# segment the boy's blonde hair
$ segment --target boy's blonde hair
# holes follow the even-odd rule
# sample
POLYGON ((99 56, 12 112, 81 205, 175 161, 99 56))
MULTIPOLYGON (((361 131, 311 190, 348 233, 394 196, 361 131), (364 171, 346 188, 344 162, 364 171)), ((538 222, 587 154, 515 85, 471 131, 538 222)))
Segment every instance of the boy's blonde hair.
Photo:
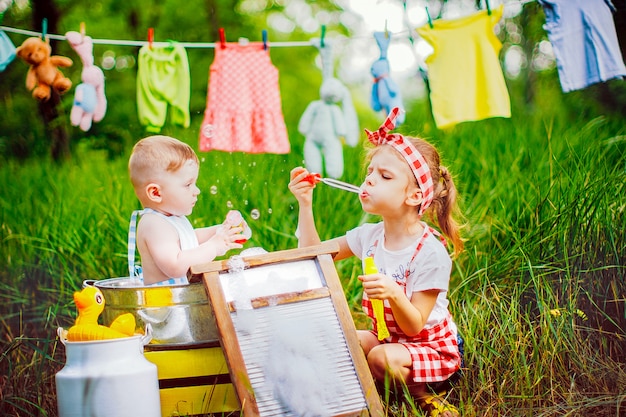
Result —
POLYGON ((134 188, 138 190, 150 183, 156 181, 159 175, 165 172, 176 172, 187 160, 192 160, 199 164, 198 157, 190 146, 172 137, 161 135, 157 135, 144 138, 135 144, 129 160, 129 175, 134 188))

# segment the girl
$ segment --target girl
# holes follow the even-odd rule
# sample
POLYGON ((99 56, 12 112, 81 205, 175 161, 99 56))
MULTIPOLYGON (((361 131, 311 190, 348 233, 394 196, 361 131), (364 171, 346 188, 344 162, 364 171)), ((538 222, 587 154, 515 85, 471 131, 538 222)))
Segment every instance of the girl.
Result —
MULTIPOLYGON (((453 243, 455 256, 463 250, 458 224, 454 219, 456 208, 456 190, 449 171, 440 164, 440 158, 435 148, 423 140, 389 133, 395 126, 395 120, 401 110, 394 108, 385 122, 376 132, 366 131, 368 138, 375 146, 369 153, 367 173, 359 198, 364 211, 382 218, 382 222, 364 224, 335 239, 340 248, 335 261, 354 255, 363 260, 368 257, 373 257, 379 273, 358 276, 363 285, 363 311, 373 319, 373 330, 359 330, 358 335, 372 374, 377 381, 382 382, 387 378, 397 385, 406 385, 421 407, 429 415, 445 417, 458 416, 458 411, 442 398, 428 393, 426 384, 445 381, 459 369, 461 360, 457 340, 457 328, 448 310, 447 294, 452 263, 443 238, 421 218, 428 211, 437 222, 444 235, 453 243), (379 340, 371 299, 383 300, 386 324, 390 333, 389 337, 379 340)), ((300 167, 292 170, 289 188, 299 203, 298 229, 300 247, 321 244, 315 225, 312 205, 314 184, 306 180, 308 172, 300 167)))

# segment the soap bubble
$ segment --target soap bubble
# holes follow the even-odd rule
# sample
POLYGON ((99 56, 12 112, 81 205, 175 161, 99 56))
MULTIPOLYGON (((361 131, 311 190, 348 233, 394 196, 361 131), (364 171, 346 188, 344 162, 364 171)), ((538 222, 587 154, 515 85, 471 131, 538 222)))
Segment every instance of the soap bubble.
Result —
POLYGON ((268 214, 272 214, 272 208, 268 208, 268 214))
POLYGON ((250 214, 251 218, 255 220, 258 220, 260 217, 260 213, 258 209, 253 209, 250 214))
POLYGON ((229 209, 232 209, 233 208, 233 204, 229 199, 226 204, 229 209))
POLYGON ((217 194, 218 190, 216 185, 214 185, 210 187, 210 193, 214 195, 217 194))

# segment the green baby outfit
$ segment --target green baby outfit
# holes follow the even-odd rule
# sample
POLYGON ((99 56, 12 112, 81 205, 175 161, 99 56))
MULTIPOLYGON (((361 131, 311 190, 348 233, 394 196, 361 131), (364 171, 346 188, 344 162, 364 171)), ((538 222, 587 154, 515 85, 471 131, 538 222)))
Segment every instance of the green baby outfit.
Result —
POLYGON ((185 127, 189 127, 190 123, 189 105, 190 99, 190 79, 188 58, 185 49, 181 46, 174 43, 170 46, 151 46, 145 45, 140 49, 138 58, 137 93, 137 101, 139 121, 149 132, 158 133, 165 123, 169 104, 170 108, 170 119, 171 123, 185 127))

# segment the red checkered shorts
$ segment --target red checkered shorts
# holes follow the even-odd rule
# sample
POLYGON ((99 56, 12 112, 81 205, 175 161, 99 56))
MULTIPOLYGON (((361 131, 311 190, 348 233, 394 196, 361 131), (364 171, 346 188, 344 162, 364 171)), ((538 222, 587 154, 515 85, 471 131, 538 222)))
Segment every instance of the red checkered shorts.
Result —
MULTIPOLYGON (((461 360, 457 338, 450 324, 452 318, 449 314, 443 321, 429 328, 425 328, 417 335, 413 337, 407 337, 398 327, 389 309, 385 307, 385 320, 391 335, 382 342, 385 343, 398 343, 406 347, 411 356, 412 364, 410 379, 417 383, 445 381, 460 368, 461 360)), ((369 300, 364 300, 363 306, 364 311, 374 319, 374 329, 377 328, 369 300)), ((377 335, 376 331, 372 331, 373 335, 377 335)))

